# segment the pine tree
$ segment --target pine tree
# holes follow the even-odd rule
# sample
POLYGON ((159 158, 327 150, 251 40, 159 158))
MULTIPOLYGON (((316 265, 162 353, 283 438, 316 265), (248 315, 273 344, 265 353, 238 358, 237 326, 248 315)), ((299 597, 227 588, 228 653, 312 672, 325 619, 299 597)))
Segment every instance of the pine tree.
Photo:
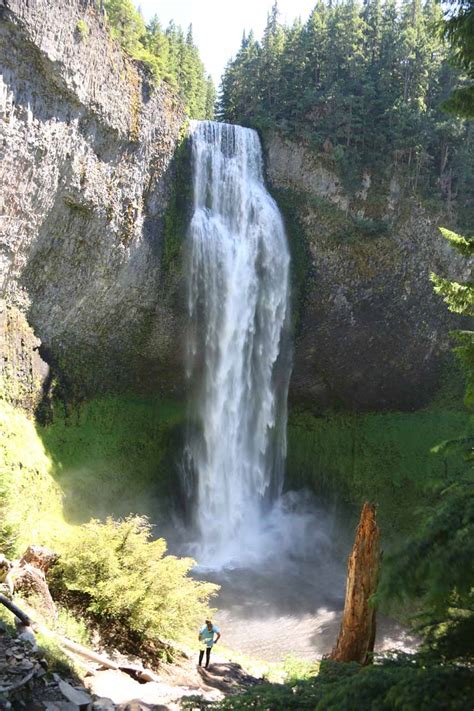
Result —
POLYGON ((472 132, 456 117, 449 119, 440 107, 448 97, 460 72, 449 65, 449 52, 432 27, 440 21, 441 11, 436 0, 403 0, 400 6, 395 0, 366 0, 362 6, 353 0, 329 3, 319 0, 307 21, 287 28, 281 24, 276 3, 269 14, 261 45, 252 36, 244 37, 239 51, 224 71, 219 101, 219 116, 226 120, 259 128, 274 127, 307 140, 315 150, 332 145, 331 156, 345 173, 357 177, 364 169, 384 175, 393 164, 405 173, 405 185, 415 193, 438 194, 452 211, 456 199, 462 220, 474 215, 472 132))
POLYGON ((112 35, 118 39, 123 48, 133 56, 140 48, 141 39, 145 33, 145 24, 141 15, 131 0, 105 0, 105 7, 112 35))
POLYGON ((451 12, 451 7, 446 13, 445 21, 441 25, 442 36, 451 44, 454 62, 463 69, 466 75, 465 85, 455 89, 451 97, 445 104, 445 108, 455 114, 468 119, 474 117, 474 2, 470 0, 459 0, 455 2, 450 2, 456 6, 457 12, 451 12))
POLYGON ((172 21, 164 32, 156 15, 146 26, 140 13, 134 6, 131 0, 104 0, 111 34, 120 42, 123 49, 131 56, 142 61, 151 71, 156 82, 164 80, 180 95, 191 118, 202 118, 214 115, 211 109, 213 90, 212 83, 206 73, 193 39, 191 25, 185 37, 181 29, 172 21))

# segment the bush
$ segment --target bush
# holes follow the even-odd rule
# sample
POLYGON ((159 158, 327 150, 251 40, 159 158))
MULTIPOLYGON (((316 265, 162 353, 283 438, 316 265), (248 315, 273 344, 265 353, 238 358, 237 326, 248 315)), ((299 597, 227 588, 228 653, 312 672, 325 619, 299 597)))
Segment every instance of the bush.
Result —
POLYGON ((89 34, 90 30, 88 24, 83 20, 81 19, 77 21, 76 28, 77 33, 78 31, 79 36, 81 39, 85 39, 89 34))
POLYGON ((86 601, 87 610, 103 622, 114 621, 124 625, 125 629, 135 632, 144 639, 178 639, 183 637, 201 622, 209 613, 209 598, 219 590, 217 585, 195 580, 187 574, 196 563, 191 559, 166 556, 166 543, 164 539, 151 540, 151 526, 145 517, 131 516, 118 522, 109 517, 105 523, 95 520, 75 530, 74 535, 63 544, 61 558, 55 573, 56 581, 86 601))
POLYGON ((313 711, 357 711, 361 709, 413 711, 460 711, 472 707, 474 688, 474 675, 470 669, 438 666, 427 668, 419 657, 402 657, 392 660, 386 659, 383 664, 362 668, 355 664, 341 664, 329 661, 322 662, 320 674, 313 678, 284 685, 261 685, 240 696, 229 697, 212 708, 236 711, 246 709, 280 711, 307 709, 313 711))

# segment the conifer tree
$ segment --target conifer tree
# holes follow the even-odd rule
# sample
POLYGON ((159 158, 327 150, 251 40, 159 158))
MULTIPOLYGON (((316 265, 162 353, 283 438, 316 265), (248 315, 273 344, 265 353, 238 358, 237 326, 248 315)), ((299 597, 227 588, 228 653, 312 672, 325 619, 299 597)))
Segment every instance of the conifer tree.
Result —
POLYGON ((191 118, 204 118, 213 116, 213 89, 212 81, 206 73, 193 38, 191 25, 185 37, 181 29, 172 21, 164 31, 157 17, 153 17, 146 26, 140 13, 135 7, 131 0, 105 0, 105 7, 111 33, 120 43, 123 49, 131 56, 142 61, 151 71, 155 81, 165 80, 180 95, 191 118))
POLYGON ((307 21, 287 27, 280 22, 277 4, 272 7, 260 44, 253 36, 244 37, 238 53, 224 70, 217 114, 225 120, 261 129, 276 128, 294 137, 305 138, 316 151, 332 145, 332 157, 342 169, 359 179, 364 169, 387 177, 391 164, 404 172, 406 189, 444 198, 451 211, 455 196, 463 222, 474 216, 473 146, 472 131, 457 117, 449 118, 441 107, 455 85, 459 71, 450 65, 449 50, 433 28, 441 19, 441 8, 435 0, 367 0, 362 5, 356 0, 341 0, 335 4, 318 0, 307 21))

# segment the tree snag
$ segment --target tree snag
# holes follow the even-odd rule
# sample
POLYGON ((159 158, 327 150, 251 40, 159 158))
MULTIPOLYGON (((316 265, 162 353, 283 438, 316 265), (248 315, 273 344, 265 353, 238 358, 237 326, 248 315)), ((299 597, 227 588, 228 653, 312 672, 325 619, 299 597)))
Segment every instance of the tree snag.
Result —
POLYGON ((375 593, 377 585, 380 560, 380 531, 376 523, 375 506, 366 502, 362 509, 360 521, 356 533, 354 545, 348 561, 348 570, 343 618, 337 642, 330 655, 331 659, 341 662, 349 662, 354 661, 364 665, 369 664, 372 660, 376 629, 376 612, 375 607, 369 605, 369 599, 375 593))

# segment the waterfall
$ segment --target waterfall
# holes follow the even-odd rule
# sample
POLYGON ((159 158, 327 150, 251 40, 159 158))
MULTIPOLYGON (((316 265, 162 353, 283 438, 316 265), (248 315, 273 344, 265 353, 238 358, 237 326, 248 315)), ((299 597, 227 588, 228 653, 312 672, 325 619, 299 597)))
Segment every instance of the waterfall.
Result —
POLYGON ((282 220, 276 204, 264 186, 260 143, 256 131, 233 125, 205 121, 193 123, 191 131, 194 203, 189 235, 188 283, 189 309, 188 373, 192 387, 191 402, 193 426, 188 437, 187 452, 194 479, 194 520, 200 539, 200 560, 215 566, 235 563, 256 547, 265 519, 264 512, 281 491, 286 445, 286 404, 290 365, 288 342, 289 300, 289 253, 282 220))

